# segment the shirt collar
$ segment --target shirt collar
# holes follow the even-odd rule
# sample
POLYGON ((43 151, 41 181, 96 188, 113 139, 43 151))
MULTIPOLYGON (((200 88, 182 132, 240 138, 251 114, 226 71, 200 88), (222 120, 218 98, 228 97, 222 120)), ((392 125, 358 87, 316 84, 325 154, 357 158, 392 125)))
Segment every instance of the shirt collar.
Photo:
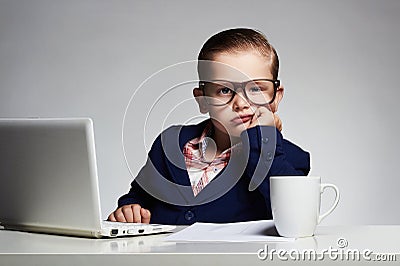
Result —
MULTIPOLYGON (((206 125, 200 137, 194 139, 189 142, 193 145, 198 145, 199 149, 200 155, 201 160, 205 161, 204 155, 207 148, 209 142, 214 132, 214 127, 211 121, 206 125)), ((227 153, 232 151, 233 149, 241 147, 242 143, 240 142, 223 151, 218 157, 219 157, 227 153)))

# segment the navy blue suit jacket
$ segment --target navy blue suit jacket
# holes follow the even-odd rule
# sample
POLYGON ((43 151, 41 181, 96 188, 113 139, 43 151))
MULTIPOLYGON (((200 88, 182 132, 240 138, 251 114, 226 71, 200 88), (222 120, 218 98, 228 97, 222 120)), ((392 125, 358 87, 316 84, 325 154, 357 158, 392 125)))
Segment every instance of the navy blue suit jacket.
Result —
POLYGON ((275 127, 263 126, 258 126, 248 129, 241 134, 242 148, 240 152, 232 152, 231 157, 227 166, 194 198, 182 151, 185 144, 194 138, 200 136, 209 119, 199 124, 186 126, 172 126, 159 135, 153 144, 146 163, 131 184, 130 192, 119 199, 118 206, 137 203, 151 211, 151 223, 186 225, 196 222, 234 222, 267 219, 272 219, 269 192, 269 177, 279 175, 307 175, 310 169, 310 155, 294 144, 284 139, 281 134, 275 127))

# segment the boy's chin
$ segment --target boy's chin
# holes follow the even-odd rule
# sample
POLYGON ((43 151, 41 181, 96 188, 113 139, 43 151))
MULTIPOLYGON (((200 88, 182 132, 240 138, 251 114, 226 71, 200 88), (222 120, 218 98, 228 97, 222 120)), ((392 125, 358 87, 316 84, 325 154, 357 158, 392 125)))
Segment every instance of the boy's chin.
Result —
POLYGON ((242 125, 235 126, 235 127, 230 129, 229 135, 234 138, 240 138, 242 132, 246 130, 247 130, 248 126, 244 124, 240 124, 242 125))
POLYGON ((213 125, 218 129, 218 130, 223 132, 229 136, 231 138, 240 138, 242 132, 248 129, 249 123, 239 124, 229 124, 225 126, 222 125, 218 123, 217 123, 213 125))

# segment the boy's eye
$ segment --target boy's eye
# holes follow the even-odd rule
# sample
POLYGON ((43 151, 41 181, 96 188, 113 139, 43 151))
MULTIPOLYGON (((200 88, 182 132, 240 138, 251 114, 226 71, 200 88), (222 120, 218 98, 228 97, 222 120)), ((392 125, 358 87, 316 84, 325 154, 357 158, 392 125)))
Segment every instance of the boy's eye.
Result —
POLYGON ((260 92, 261 91, 260 87, 254 86, 255 87, 251 87, 249 90, 249 92, 260 92))
POLYGON ((224 88, 219 89, 218 94, 227 95, 232 93, 232 90, 228 88, 224 87, 224 88))

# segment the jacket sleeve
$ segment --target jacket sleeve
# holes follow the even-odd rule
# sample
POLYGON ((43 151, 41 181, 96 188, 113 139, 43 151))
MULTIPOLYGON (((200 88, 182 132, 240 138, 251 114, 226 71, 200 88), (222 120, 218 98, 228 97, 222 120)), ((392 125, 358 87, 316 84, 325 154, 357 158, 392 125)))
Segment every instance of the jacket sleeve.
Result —
POLYGON ((302 176, 307 175, 310 170, 310 157, 309 153, 304 151, 295 145, 286 140, 284 140, 281 133, 275 127, 267 126, 257 126, 244 131, 241 136, 244 154, 248 154, 248 161, 246 169, 246 175, 250 177, 249 190, 251 191, 258 188, 265 197, 269 199, 269 176, 280 176, 284 175, 293 176, 302 176))
POLYGON ((161 202, 175 205, 185 205, 190 203, 193 199, 193 194, 187 174, 185 162, 179 143, 182 126, 172 126, 161 133, 155 140, 149 153, 146 163, 132 182, 130 191, 119 199, 118 206, 137 203, 144 207, 151 209, 157 202, 158 206, 161 202))
POLYGON ((149 208, 148 206, 151 205, 151 200, 152 202, 150 195, 137 183, 136 178, 140 176, 143 176, 143 173, 147 167, 147 162, 142 168, 131 184, 131 187, 128 193, 122 196, 118 199, 118 207, 131 204, 138 204, 142 206, 142 207, 149 208))

